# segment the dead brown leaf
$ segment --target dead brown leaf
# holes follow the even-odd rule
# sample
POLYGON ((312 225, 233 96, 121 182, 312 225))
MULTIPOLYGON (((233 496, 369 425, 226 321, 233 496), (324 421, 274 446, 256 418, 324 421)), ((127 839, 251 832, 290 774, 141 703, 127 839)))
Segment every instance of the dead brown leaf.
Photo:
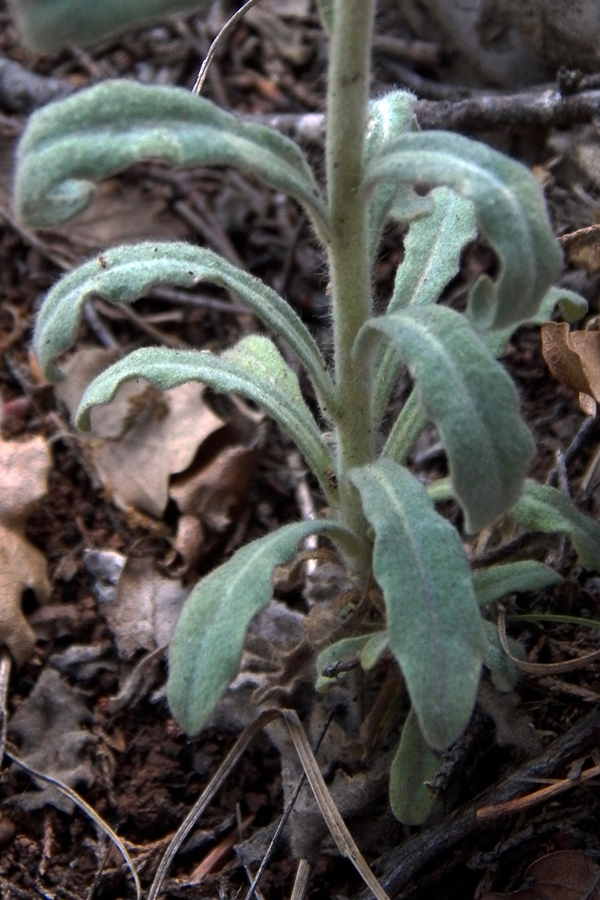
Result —
POLYGON ((541 329, 543 354, 548 367, 555 378, 585 396, 582 402, 582 408, 589 414, 596 414, 595 404, 600 401, 600 332, 591 330, 570 332, 568 323, 544 322, 541 329))
POLYGON ((140 650, 153 650, 170 643, 175 626, 188 592, 179 581, 164 577, 157 573, 150 558, 128 558, 122 570, 113 602, 102 602, 100 609, 112 632, 121 658, 129 660, 140 650))
POLYGON ((600 887, 600 866, 584 853, 577 850, 566 850, 550 854, 541 858, 530 865, 525 874, 525 880, 535 879, 532 887, 509 893, 492 892, 485 895, 482 900, 536 900, 595 900, 599 892, 593 889, 600 887))
POLYGON ((23 592, 28 588, 34 591, 40 604, 49 601, 51 587, 48 579, 45 557, 25 538, 25 524, 34 503, 46 492, 50 458, 46 442, 40 437, 26 443, 12 442, 0 442, 0 480, 2 487, 0 494, 0 643, 8 647, 15 662, 20 667, 32 653, 35 643, 35 635, 23 614, 21 606, 23 592))
MULTIPOLYGON (((163 393, 141 379, 123 384, 111 404, 92 410, 91 435, 86 442, 99 477, 116 503, 126 510, 136 508, 159 518, 163 514, 169 498, 169 479, 172 474, 182 472, 190 466, 200 445, 211 435, 223 427, 223 423, 203 401, 204 388, 194 383, 186 384, 163 393)), ((65 368, 67 378, 57 387, 57 393, 73 416, 87 384, 114 360, 114 352, 98 349, 84 349, 75 354, 65 368)))
POLYGON ((600 272, 600 225, 596 224, 562 236, 560 240, 566 251, 568 261, 574 268, 585 269, 592 275, 600 272))

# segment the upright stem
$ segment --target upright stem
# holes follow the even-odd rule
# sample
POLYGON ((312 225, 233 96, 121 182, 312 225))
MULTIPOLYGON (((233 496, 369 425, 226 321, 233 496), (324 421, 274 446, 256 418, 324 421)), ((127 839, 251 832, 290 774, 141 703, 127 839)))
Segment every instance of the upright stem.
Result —
POLYGON ((333 233, 329 248, 329 255, 334 332, 335 366, 337 401, 335 416, 341 517, 345 523, 360 533, 364 533, 366 526, 357 493, 344 477, 349 468, 372 462, 374 451, 370 407, 370 380, 368 371, 357 371, 351 353, 357 334, 371 314, 370 265, 368 254, 366 198, 360 188, 363 175, 363 156, 370 82, 370 57, 375 0, 335 0, 330 52, 326 149, 327 180, 330 216, 333 233))

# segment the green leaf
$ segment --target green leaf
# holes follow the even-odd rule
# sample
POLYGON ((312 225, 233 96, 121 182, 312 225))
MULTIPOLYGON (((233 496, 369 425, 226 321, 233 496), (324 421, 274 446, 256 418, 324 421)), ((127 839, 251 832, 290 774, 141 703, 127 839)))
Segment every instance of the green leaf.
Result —
POLYGON ((511 380, 462 315, 445 306, 414 308, 369 320, 364 329, 383 332, 398 350, 415 381, 415 390, 425 415, 435 423, 448 453, 451 480, 456 496, 464 512, 468 532, 476 532, 490 523, 514 504, 520 495, 523 483, 534 449, 533 439, 519 414, 519 398, 511 380))
POLYGON ((391 765, 390 773, 389 794, 391 808, 397 819, 405 825, 422 825, 430 814, 436 799, 435 793, 426 787, 426 783, 434 779, 441 765, 441 760, 428 746, 422 734, 414 709, 411 709, 402 729, 400 744, 391 765))
POLYGON ((270 602, 272 595, 272 573, 275 568, 290 561, 299 542, 311 534, 329 532, 333 537, 350 535, 345 530, 329 521, 312 520, 288 525, 243 547, 227 562, 215 569, 194 588, 187 600, 178 622, 169 653, 169 676, 167 690, 170 709, 181 727, 190 735, 196 734, 208 718, 225 690, 237 673, 246 631, 253 616, 270 602))
MULTIPOLYGON (((585 298, 575 292, 554 286, 550 288, 545 295, 538 311, 526 324, 540 324, 550 319, 557 304, 564 319, 570 323, 578 321, 587 312, 588 304, 585 298)), ((502 356, 511 337, 515 330, 515 325, 503 329, 486 333, 484 339, 486 344, 495 357, 502 356)))
POLYGON ((99 2, 92 0, 10 0, 10 5, 19 32, 29 48, 39 53, 55 52, 75 44, 79 46, 91 44, 130 28, 137 28, 176 12, 198 9, 209 5, 209 0, 123 0, 103 0, 99 2))
POLYGON ((596 521, 580 512, 570 499, 555 488, 527 480, 521 500, 510 510, 510 516, 526 531, 548 533, 564 533, 568 535, 584 567, 590 570, 600 571, 600 526, 596 521))
MULTIPOLYGON (((497 626, 492 622, 484 621, 484 625, 487 639, 487 646, 483 662, 490 672, 492 681, 495 687, 504 694, 514 690, 520 678, 520 673, 517 667, 503 649, 498 633, 497 626)), ((526 654, 523 647, 515 640, 508 638, 509 647, 514 657, 521 660, 526 659, 526 654)))
POLYGON ((317 5, 321 21, 325 30, 330 34, 331 34, 333 26, 333 16, 334 0, 317 0, 317 5))
MULTIPOLYGON (((318 655, 316 665, 317 673, 316 690, 320 692, 325 693, 338 682, 338 675, 328 676, 323 674, 323 669, 328 666, 357 658, 361 650, 369 640, 370 634, 344 638, 324 648, 318 655)), ((340 675, 345 674, 340 671, 340 675)))
MULTIPOLYGON (((407 91, 392 91, 369 103, 369 115, 364 154, 365 165, 367 166, 380 156, 403 133, 419 130, 414 110, 416 97, 407 91)), ((369 200, 368 216, 369 250, 369 259, 373 258, 385 220, 388 216, 399 222, 409 222, 431 214, 433 210, 433 203, 430 198, 417 195, 412 185, 399 185, 392 179, 376 186, 369 200)))
POLYGON ((370 671, 376 664, 384 653, 389 650, 389 636, 387 630, 377 632, 371 635, 360 652, 359 656, 361 665, 364 671, 370 671))
MULTIPOLYGON (((473 204, 447 187, 433 189, 430 196, 434 203, 433 215, 412 224, 404 241, 405 256, 397 272, 393 294, 386 312, 391 313, 409 306, 424 306, 436 303, 445 287, 459 271, 461 254, 465 246, 476 238, 476 225, 473 204)), ((391 389, 399 374, 401 367, 397 354, 392 348, 386 347, 375 370, 373 400, 373 422, 378 425, 385 411, 391 389)))
POLYGON ((15 206, 19 219, 28 225, 46 227, 66 221, 84 209, 94 196, 97 181, 112 175, 139 161, 154 159, 176 166, 231 165, 253 173, 275 189, 290 194, 306 207, 322 237, 328 233, 326 208, 309 166, 296 144, 270 128, 243 122, 206 100, 180 88, 141 85, 131 81, 117 80, 106 82, 38 110, 30 119, 18 147, 15 189, 15 206))
POLYGON ((375 532, 373 567, 375 576, 383 592, 387 613, 389 645, 399 664, 423 733, 430 746, 441 750, 453 742, 466 727, 474 706, 485 643, 480 615, 471 580, 469 566, 458 534, 448 521, 437 514, 423 486, 407 470, 388 459, 381 459, 374 464, 350 471, 349 476, 359 491, 366 517, 375 532))
POLYGON ((535 560, 525 560, 513 563, 492 566, 488 568, 475 571, 473 575, 473 585, 478 601, 481 605, 489 604, 508 594, 529 591, 536 591, 554 585, 562 583, 562 577, 549 567, 535 560))
POLYGON ((375 184, 395 179, 398 184, 422 182, 432 185, 447 185, 473 202, 479 227, 499 256, 502 271, 495 283, 486 275, 480 276, 471 293, 468 312, 478 329, 500 328, 530 319, 536 312, 546 292, 558 275, 562 264, 562 253, 554 237, 541 190, 535 178, 527 168, 483 144, 456 134, 442 132, 404 133, 369 166, 365 176, 365 189, 370 190, 375 184))
POLYGON ((34 351, 44 375, 51 380, 60 380, 63 374, 53 363, 54 359, 74 342, 86 302, 96 296, 114 304, 130 304, 158 284, 169 284, 189 288, 205 282, 227 289, 244 302, 270 327, 287 341, 309 373, 323 407, 332 402, 333 387, 317 345, 307 329, 286 301, 259 279, 241 270, 210 250, 181 242, 148 242, 129 246, 121 246, 104 252, 101 259, 94 259, 77 268, 60 280, 47 296, 38 315, 33 340, 34 351))
POLYGON ((132 379, 143 378, 163 390, 168 390, 181 384, 194 381, 201 382, 221 393, 237 393, 261 405, 288 433, 296 443, 314 472, 331 504, 335 507, 337 499, 329 483, 328 472, 333 471, 333 460, 314 419, 303 400, 296 376, 287 365, 272 342, 261 336, 250 336, 239 342, 235 347, 219 356, 206 351, 184 351, 161 348, 146 348, 135 351, 100 374, 84 392, 77 414, 77 425, 84 430, 89 429, 91 408, 111 401, 121 384, 132 379))

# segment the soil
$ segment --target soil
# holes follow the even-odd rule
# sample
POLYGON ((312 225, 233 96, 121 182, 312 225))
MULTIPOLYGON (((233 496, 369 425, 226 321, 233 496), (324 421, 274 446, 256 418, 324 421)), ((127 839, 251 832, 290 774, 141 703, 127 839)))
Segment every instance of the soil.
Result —
MULTIPOLYGON (((88 712, 86 745, 79 758, 89 775, 76 785, 83 798, 125 841, 147 891, 167 843, 233 745, 236 733, 213 726, 191 741, 171 718, 164 696, 165 662, 159 658, 141 691, 116 713, 112 703, 142 652, 124 660, 98 600, 95 580, 84 561, 87 549, 111 550, 130 559, 150 559, 163 573, 173 561, 177 515, 171 504, 162 520, 121 510, 97 479, 85 451, 53 389, 43 382, 29 349, 29 336, 41 298, 65 271, 111 244, 145 238, 185 238, 212 246, 285 294, 323 346, 326 342, 327 294, 322 257, 295 203, 266 191, 257 183, 220 169, 174 172, 153 163, 134 166, 103 188, 93 208, 73 225, 34 233, 17 225, 10 210, 11 157, 27 117, 7 104, 0 111, 0 299, 2 439, 21 442, 41 434, 53 452, 47 492, 28 519, 27 539, 45 555, 52 588, 49 607, 39 607, 34 593, 26 590, 22 604, 37 633, 36 651, 10 679, 7 716, 14 717, 43 675, 71 648, 88 648, 88 657, 61 669, 63 679, 88 712)), ((35 790, 31 777, 13 765, 4 767, 0 830, 0 884, 3 899, 106 900, 134 895, 126 867, 80 808, 29 808, 21 800, 35 790)), ((509 891, 521 886, 529 863, 556 850, 580 850, 600 862, 597 795, 591 785, 574 788, 547 802, 470 834, 453 849, 431 859, 406 890, 410 897, 482 898, 489 891, 509 891)), ((256 20, 241 22, 215 61, 204 94, 244 114, 322 112, 326 45, 314 8, 307 15, 285 20, 285 39, 275 42, 256 20)), ((537 735, 537 751, 515 737, 514 721, 501 740, 488 711, 480 711, 447 774, 443 815, 464 805, 581 720, 600 698, 600 663, 561 676, 523 676, 513 697, 512 715, 537 735)), ((165 898, 234 897, 247 890, 249 874, 231 850, 211 867, 201 884, 193 883, 195 869, 231 834, 245 838, 276 821, 282 809, 281 758, 265 735, 254 740, 175 860, 162 894, 165 898)), ((75 88, 117 76, 191 87, 211 32, 197 16, 175 18, 89 49, 34 56, 22 48, 5 7, 0 2, 0 53, 40 76, 63 80, 75 88)), ((582 487, 598 448, 600 428, 579 409, 576 392, 552 379, 541 354, 539 327, 525 327, 513 337, 503 361, 516 382, 538 449, 531 476, 566 488, 584 511, 597 518, 600 495, 582 487)), ((255 325, 250 316, 227 310, 222 294, 204 292, 205 304, 180 303, 159 293, 138 303, 134 320, 98 307, 103 329, 88 323, 82 327, 77 346, 98 345, 108 332, 123 350, 148 342, 148 331, 168 345, 227 347, 255 325)), ((235 545, 302 515, 296 478, 289 468, 291 442, 272 425, 264 436, 251 481, 230 527, 207 536, 209 550, 186 573, 188 582, 223 560, 235 545)), ((534 167, 543 182, 558 235, 600 222, 600 186, 565 153, 553 152, 550 131, 534 135, 505 129, 483 137, 534 167)), ((508 562, 529 555, 552 560, 566 581, 559 587, 510 599, 510 612, 546 611, 600 620, 600 578, 582 569, 569 546, 555 539, 501 544, 496 532, 478 550, 484 559, 508 562)), ((575 626, 528 624, 518 633, 533 661, 548 662, 597 649, 593 631, 575 626)), ((307 895, 315 900, 356 897, 363 886, 351 865, 332 852, 313 859, 307 895)), ((267 900, 291 895, 297 865, 285 841, 279 844, 258 889, 267 900)), ((465 250, 461 271, 448 290, 447 302, 460 304, 477 273, 495 269, 494 257, 481 241, 465 250)), ((402 253, 402 232, 386 233, 375 274, 377 296, 385 300, 402 253)), ((598 311, 598 281, 595 272, 566 265, 562 280, 588 297, 592 316, 598 311)), ((445 474, 444 459, 431 437, 411 464, 428 479, 445 474)), ((412 40, 394 5, 382 2, 377 33, 412 40)), ((398 85, 387 55, 375 52, 374 92, 398 85)), ((439 81, 435 68, 406 63, 426 80, 439 81)), ((419 829, 397 828, 388 844, 405 841, 419 829)), ((320 147, 314 142, 305 148, 318 169, 322 165, 320 147)), ((232 408, 213 398, 213 407, 224 417, 233 417, 232 408)), ((305 481, 317 510, 323 505, 313 483, 305 481)), ((393 402, 401 403, 409 384, 402 379, 393 402)), ((292 591, 285 600, 302 608, 302 598, 292 591)), ((460 527, 458 512, 449 504, 446 511, 460 527)), ((378 848, 370 847, 366 859, 376 863, 378 848)), ((578 133, 560 135, 576 143, 578 133)), ((566 778, 564 767, 551 777, 566 778)))

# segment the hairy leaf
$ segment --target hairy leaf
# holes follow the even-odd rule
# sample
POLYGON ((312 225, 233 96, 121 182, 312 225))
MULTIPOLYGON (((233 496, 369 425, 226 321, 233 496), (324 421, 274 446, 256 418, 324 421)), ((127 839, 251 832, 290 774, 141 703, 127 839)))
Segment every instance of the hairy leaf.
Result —
POLYGON ((548 485, 542 485, 528 479, 519 502, 510 510, 510 516, 522 527, 528 531, 547 533, 564 533, 568 535, 585 569, 600 571, 600 526, 596 521, 580 512, 570 499, 558 490, 548 485))
POLYGON ((357 658, 360 652, 371 637, 367 634, 358 636, 344 638, 326 647, 319 653, 316 664, 317 674, 316 691, 325 692, 337 683, 337 672, 330 675, 323 674, 323 668, 357 658))
MULTIPOLYGON (((570 323, 577 321, 584 316, 588 308, 588 303, 581 295, 569 290, 554 286, 549 289, 544 296, 538 311, 526 324, 541 324, 550 319, 557 305, 564 320, 570 323)), ((484 339, 486 344, 495 357, 502 356, 511 337, 515 330, 516 325, 511 325, 506 328, 485 333, 484 339)))
POLYGON ((549 567, 535 560, 524 560, 518 562, 494 566, 474 572, 473 577, 473 584, 476 596, 482 606, 493 602, 510 593, 541 590, 546 587, 562 583, 562 577, 549 567))
POLYGON ((472 585, 469 566, 457 532, 448 521, 437 514, 423 486, 407 470, 388 459, 381 459, 372 465, 350 471, 350 477, 360 493, 366 517, 375 532, 373 565, 375 577, 383 591, 387 614, 390 649, 398 661, 423 733, 428 743, 435 749, 443 749, 455 740, 466 727, 474 706, 485 643, 481 619, 472 585))
POLYGON ((37 52, 51 52, 66 48, 74 44, 81 46, 91 44, 129 28, 135 28, 170 14, 185 10, 199 9, 209 4, 209 0, 143 0, 103 0, 99 3, 92 0, 9 0, 18 29, 29 48, 37 52))
POLYGON ((121 246, 104 252, 101 258, 89 261, 65 276, 49 293, 37 317, 33 346, 42 371, 47 378, 57 380, 63 377, 52 361, 75 341, 85 302, 96 296, 115 304, 130 304, 158 284, 170 284, 191 289, 204 282, 226 288, 246 304, 270 327, 288 342, 311 376, 324 407, 331 398, 333 388, 317 345, 308 330, 286 301, 261 281, 228 262, 212 251, 181 242, 147 242, 131 246, 121 246))
MULTIPOLYGON (((435 205, 433 215, 412 224, 404 241, 405 256, 397 272, 393 294, 386 312, 391 313, 409 306, 424 306, 436 303, 445 287, 459 271, 461 254, 466 244, 474 240, 476 236, 476 226, 473 204, 449 188, 440 187, 433 190, 430 196, 435 205)), ((384 414, 390 391, 400 372, 401 364, 395 351, 388 347, 384 351, 376 369, 374 380, 373 421, 377 424, 384 414)))
MULTIPOLYGON (((415 96, 406 91, 392 91, 369 103, 369 115, 364 153, 365 165, 369 165, 376 159, 403 133, 419 130, 414 110, 416 100, 415 96)), ((399 185, 392 179, 376 186, 369 200, 369 260, 374 255, 384 222, 389 215, 397 221, 408 222, 427 216, 433 211, 433 204, 430 198, 418 196, 411 185, 399 185)))
POLYGON ((201 382, 221 393, 238 393, 261 405, 293 438, 317 477, 333 506, 337 501, 326 474, 334 468, 331 454, 324 442, 314 419, 303 400, 295 374, 289 368, 271 341, 261 336, 250 336, 220 356, 204 351, 184 351, 161 348, 146 348, 135 351, 109 368, 94 380, 83 396, 77 415, 77 426, 87 431, 92 406, 109 403, 122 383, 135 378, 144 378, 164 391, 191 380, 201 382))
POLYGON ((141 85, 131 81, 117 80, 106 82, 38 110, 30 119, 18 149, 15 188, 15 207, 20 220, 29 225, 44 227, 64 222, 83 210, 93 198, 96 182, 120 171, 138 161, 156 159, 175 166, 232 165, 251 172, 276 189, 290 194, 305 206, 323 235, 327 232, 325 207, 310 168, 296 144, 272 129, 244 122, 205 99, 179 88, 141 85))
POLYGON ((480 276, 471 293, 469 304, 470 316, 479 329, 500 328, 527 320, 535 314, 546 292, 560 272, 562 255, 552 230, 540 187, 528 169, 485 145, 456 134, 440 132, 406 133, 369 165, 365 178, 365 189, 394 178, 398 184, 419 182, 434 185, 446 184, 474 203, 479 226, 499 256, 502 271, 495 283, 486 275, 480 276))
POLYGON ((464 510, 467 530, 474 533, 487 525, 513 505, 519 497, 534 448, 532 437, 520 416, 518 395, 509 377, 463 317, 453 310, 440 306, 409 309, 370 320, 364 328, 383 332, 398 350, 415 380, 415 390, 425 415, 435 422, 448 454, 451 480, 458 500, 464 510))
POLYGON ((411 709, 402 729, 400 744, 391 765, 389 789, 390 804, 394 814, 399 821, 407 825, 422 825, 430 814, 436 799, 435 793, 425 785, 435 777, 442 761, 427 745, 420 728, 414 709, 411 709))
MULTIPOLYGON (((520 674, 516 665, 503 649, 498 633, 497 627, 493 622, 484 621, 487 643, 486 650, 483 662, 490 672, 493 685, 504 694, 514 690, 519 680, 520 674)), ((511 652, 517 659, 523 659, 527 656, 522 646, 517 642, 509 638, 509 644, 511 652)))
POLYGON ((169 678, 167 688, 169 705, 174 716, 188 734, 196 734, 208 718, 222 695, 237 673, 245 634, 252 617, 270 602, 272 595, 272 574, 274 569, 290 561, 299 542, 311 534, 327 532, 334 537, 352 535, 332 522, 313 520, 288 525, 245 546, 228 561, 210 573, 192 591, 181 614, 169 652, 169 678))
POLYGON ((371 635, 360 652, 359 657, 362 668, 366 671, 371 670, 376 664, 384 653, 389 650, 389 636, 387 630, 376 632, 371 635))

